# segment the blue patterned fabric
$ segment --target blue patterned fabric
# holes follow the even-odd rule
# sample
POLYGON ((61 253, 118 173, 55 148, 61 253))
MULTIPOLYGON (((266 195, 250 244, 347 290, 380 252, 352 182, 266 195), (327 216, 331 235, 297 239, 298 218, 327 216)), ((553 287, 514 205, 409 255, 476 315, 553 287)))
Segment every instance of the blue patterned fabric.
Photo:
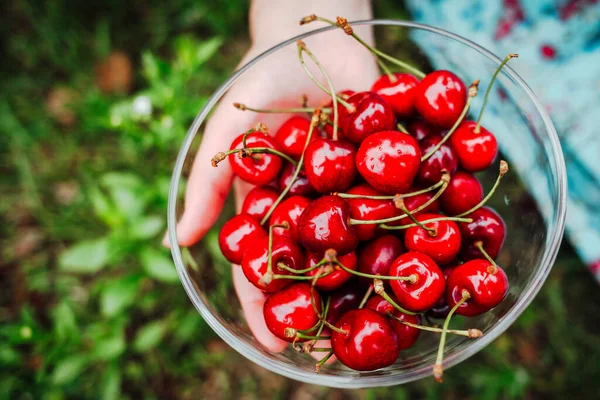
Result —
MULTIPOLYGON (((567 234, 581 257, 600 282, 600 1, 591 0, 406 0, 415 21, 438 27, 468 38, 481 45, 500 57, 513 52, 519 52, 520 58, 510 65, 525 79, 547 109, 553 120, 561 140, 567 166, 569 196, 567 222, 567 234)), ((544 208, 544 201, 536 185, 535 170, 525 179, 544 208)), ((503 125, 499 117, 494 122, 493 110, 489 110, 492 115, 485 118, 491 121, 490 126, 503 125)), ((436 64, 436 57, 432 50, 432 61, 436 64)), ((416 33, 415 40, 424 41, 416 33)), ((524 170, 525 165, 517 166, 524 170)))

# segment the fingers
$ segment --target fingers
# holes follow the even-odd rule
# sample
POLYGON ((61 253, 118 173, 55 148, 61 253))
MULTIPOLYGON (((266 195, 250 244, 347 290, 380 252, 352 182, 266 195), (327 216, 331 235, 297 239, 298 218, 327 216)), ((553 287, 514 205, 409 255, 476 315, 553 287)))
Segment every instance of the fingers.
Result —
POLYGON ((274 336, 269 330, 266 325, 263 312, 263 306, 266 298, 265 294, 249 282, 243 273, 240 266, 232 266, 233 282, 243 310, 245 318, 252 333, 257 340, 270 351, 277 352, 283 351, 286 347, 288 343, 274 336))

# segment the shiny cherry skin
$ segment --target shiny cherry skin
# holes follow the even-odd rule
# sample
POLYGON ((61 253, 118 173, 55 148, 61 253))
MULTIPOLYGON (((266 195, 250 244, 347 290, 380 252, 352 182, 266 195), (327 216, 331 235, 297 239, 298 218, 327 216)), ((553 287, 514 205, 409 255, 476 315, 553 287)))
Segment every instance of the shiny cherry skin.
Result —
POLYGON ((332 332, 331 343, 334 354, 338 360, 348 367, 360 371, 370 371, 386 367, 393 364, 399 355, 400 347, 397 335, 386 318, 373 310, 367 309, 350 310, 338 320, 336 326, 346 333, 341 333, 336 331, 332 332))
MULTIPOLYGON (((314 290, 311 292, 311 285, 304 282, 289 285, 278 292, 270 294, 265 301, 263 308, 263 313, 267 327, 276 337, 289 342, 293 342, 296 337, 286 337, 285 331, 288 327, 297 330, 307 330, 316 325, 319 319, 311 303, 311 295, 314 297, 314 303, 320 314, 321 312, 321 299, 318 291, 314 290)), ((307 339, 298 339, 299 343, 307 339)), ((315 334, 317 332, 308 332, 307 334, 315 334)))
POLYGON ((417 142, 412 136, 396 131, 382 131, 370 135, 362 142, 356 156, 356 162, 359 173, 373 188, 387 194, 393 194, 402 193, 411 186, 420 166, 421 153, 417 142))
POLYGON ((241 264, 243 253, 258 240, 267 236, 267 233, 260 224, 257 219, 249 215, 241 214, 233 217, 224 224, 219 233, 218 240, 221 251, 225 258, 232 263, 237 264, 241 264))
MULTIPOLYGON (((288 196, 300 195, 301 196, 312 196, 316 194, 315 190, 309 183, 304 170, 301 170, 288 193, 288 196)), ((295 167, 292 163, 287 163, 282 169, 278 180, 278 184, 279 188, 283 191, 290 183, 295 172, 295 167)))
POLYGON ((335 325, 339 318, 349 310, 358 308, 364 295, 364 289, 357 285, 356 280, 350 280, 341 287, 330 293, 330 302, 326 320, 330 323, 335 325))
POLYGON ((273 235, 282 236, 288 237, 295 241, 298 241, 298 233, 297 228, 300 217, 306 208, 310 204, 311 199, 301 196, 293 196, 284 200, 274 209, 269 221, 269 226, 286 222, 290 225, 288 229, 281 227, 273 228, 273 235))
MULTIPOLYGON (((268 272, 268 237, 265 237, 253 243, 247 250, 243 256, 241 264, 242 270, 248 281, 258 288, 269 293, 275 292, 293 282, 289 279, 273 279, 269 282, 260 279, 268 272)), ((278 263, 282 263, 293 269, 303 269, 304 258, 300 247, 287 237, 273 236, 272 269, 273 274, 284 275, 290 275, 292 273, 277 266, 278 263)))
MULTIPOLYGON (((323 291, 331 291, 340 287, 352 277, 352 274, 344 270, 338 265, 335 263, 329 263, 322 266, 324 267, 328 266, 333 268, 333 272, 326 276, 318 279, 315 285, 317 288, 323 291)), ((353 251, 349 253, 338 257, 339 262, 349 269, 356 270, 357 266, 357 258, 356 253, 353 251)), ((317 264, 323 259, 324 255, 323 253, 317 253, 308 251, 306 255, 304 268, 309 268, 317 264)), ((314 276, 321 272, 322 275, 322 268, 318 268, 306 273, 307 276, 314 276)))
MULTIPOLYGON (((343 137, 343 132, 340 125, 342 119, 346 116, 348 112, 346 108, 338 102, 338 137, 343 137)), ((334 117, 333 113, 334 112, 330 113, 328 118, 331 123, 324 126, 324 130, 327 137, 332 138, 333 134, 333 125, 334 117)), ((338 91, 338 96, 343 99, 347 101, 350 97, 356 93, 355 91, 351 90, 344 90, 339 92, 338 91)), ((332 108, 334 103, 330 100, 323 106, 327 108, 332 108)))
MULTIPOLYGON (((239 158, 239 153, 229 155, 229 159, 233 172, 243 180, 254 185, 263 185, 267 184, 275 178, 279 173, 283 163, 281 158, 276 155, 266 153, 258 154, 254 154, 250 157, 239 158)), ((253 132, 247 136, 246 144, 247 148, 264 147, 277 149, 277 146, 273 138, 262 132, 253 132)), ((230 149, 242 149, 243 133, 233 141, 230 149)))
POLYGON ((415 90, 415 108, 425 121, 434 125, 446 128, 450 128, 458 119, 466 104, 468 92, 467 88, 460 78, 450 71, 444 70, 438 70, 427 75, 420 81, 415 90))
POLYGON ((349 222, 349 206, 347 202, 341 198, 337 196, 330 195, 321 197, 315 200, 308 205, 302 214, 298 222, 297 230, 300 243, 306 248, 315 252, 322 254, 329 249, 335 250, 339 256, 349 253, 357 247, 358 243, 358 238, 353 226, 349 222))
POLYGON ((396 297, 399 305, 409 311, 414 312, 422 312, 429 309, 436 304, 444 292, 445 284, 443 273, 432 258, 425 254, 411 251, 400 255, 393 263, 390 268, 388 275, 401 277, 407 277, 414 274, 417 278, 416 282, 393 280, 388 281, 396 297))
MULTIPOLYGON (((426 160, 422 162, 417 177, 420 184, 425 185, 431 185, 440 181, 444 171, 452 175, 455 173, 458 167, 458 159, 456 154, 450 145, 446 142, 426 160)), ((422 156, 428 154, 443 138, 437 135, 425 138, 419 143, 422 156)))
MULTIPOLYGON (((428 192, 413 196, 403 198, 404 204, 408 211, 412 211, 416 210, 421 206, 426 203, 435 195, 435 191, 431 192, 428 192)), ((440 210, 440 205, 438 200, 435 200, 424 209, 412 214, 417 215, 421 213, 438 213, 440 210)), ((413 187, 406 191, 407 193, 414 192, 421 189, 417 187, 413 187)), ((407 223, 405 218, 401 224, 407 223)))
POLYGON ((482 201, 484 194, 482 186, 478 179, 473 174, 463 171, 457 171, 452 177, 447 187, 440 198, 441 208, 449 215, 457 215, 469 210, 482 201))
POLYGON ((368 136, 376 132, 396 129, 396 119, 392 108, 377 94, 370 92, 360 92, 351 96, 347 101, 354 108, 354 112, 347 112, 340 121, 340 125, 342 129, 344 138, 349 141, 358 145, 368 136))
MULTIPOLYGON (((410 323, 420 325, 421 323, 421 317, 419 314, 411 315, 403 313, 395 309, 389 302, 379 295, 376 295, 368 300, 365 306, 365 308, 374 310, 386 317, 388 317, 391 325, 397 335, 399 340, 400 350, 404 350, 410 347, 415 343, 419 336, 420 330, 404 324, 390 317, 390 314, 397 318, 410 323)), ((392 296, 391 296, 393 301, 397 300, 392 296)))
MULTIPOLYGON (((359 247, 357 251, 358 261, 358 271, 364 273, 374 275, 387 275, 391 265, 396 258, 404 251, 404 247, 402 241, 393 235, 388 234, 377 238, 359 247)), ((373 283, 372 279, 359 277, 358 281, 366 287, 373 283)))
POLYGON ((344 140, 339 140, 335 141, 331 139, 316 138, 315 140, 311 141, 307 147, 303 163, 307 178, 311 186, 315 188, 319 193, 342 192, 349 188, 353 183, 357 173, 355 162, 356 158, 356 149, 353 144, 344 140))
MULTIPOLYGON (((405 233, 404 242, 408 251, 417 251, 428 255, 440 266, 449 263, 455 259, 461 248, 461 236, 459 228, 456 222, 446 220, 426 223, 422 224, 427 228, 432 228, 436 230, 434 236, 429 232, 418 226, 408 228, 405 233)), ((420 214, 415 218, 420 222, 436 218, 443 218, 444 216, 440 214, 420 214)))
POLYGON ((476 259, 467 262, 455 268, 447 281, 446 300, 450 308, 455 306, 462 299, 462 291, 465 290, 472 296, 467 300, 456 310, 456 314, 467 316, 476 316, 488 311, 501 303, 508 293, 509 285, 508 279, 505 273, 501 267, 495 267, 486 260, 476 259))
POLYGON ((465 216, 474 220, 470 223, 462 222, 458 224, 462 238, 462 247, 460 253, 461 258, 465 261, 475 259, 482 258, 481 252, 476 246, 477 241, 481 241, 484 249, 494 260, 498 255, 504 242, 506 235, 506 226, 502 218, 499 214, 489 207, 483 207, 465 216))
MULTIPOLYGON (((297 114, 283 123, 276 133, 274 139, 277 144, 279 150, 291 157, 295 159, 299 159, 304 149, 310 126, 310 120, 297 114)), ((317 135, 313 135, 312 139, 317 135)))
POLYGON ((415 89, 419 81, 417 77, 407 73, 393 73, 393 79, 386 74, 379 77, 371 87, 371 91, 377 94, 387 102, 392 108, 397 117, 402 118, 408 118, 414 113, 414 103, 415 89))
MULTIPOLYGON (((436 305, 426 312, 426 315, 433 318, 443 319, 447 316, 450 309, 447 304, 445 297, 446 296, 442 296, 436 305)), ((442 267, 442 271, 447 285, 448 279, 452 273, 454 269, 461 264, 456 260, 442 267)))
POLYGON ((408 132, 418 141, 422 140, 426 137, 437 135, 441 135, 444 131, 442 128, 429 124, 423 120, 418 119, 411 122, 407 127, 408 132))
MULTIPOLYGON (((360 198, 348 198, 346 200, 350 207, 350 217, 359 220, 374 220, 388 218, 395 216, 397 211, 392 200, 379 200, 360 198)), ((374 238, 378 230, 377 224, 372 224, 364 225, 360 224, 354 226, 359 240, 364 241, 370 240, 374 238)), ((380 196, 383 194, 374 189, 367 184, 359 184, 348 190, 347 193, 351 194, 373 196, 380 196)))
POLYGON ((456 152, 460 164, 462 168, 470 172, 477 172, 485 169, 492 165, 498 153, 498 145, 495 136, 484 127, 480 126, 480 133, 475 133, 476 121, 467 121, 462 123, 450 137, 450 143, 456 152))
POLYGON ((279 195, 274 188, 267 186, 257 186, 249 192, 244 200, 241 211, 241 214, 246 214, 251 216, 258 221, 261 221, 273 204, 279 195))

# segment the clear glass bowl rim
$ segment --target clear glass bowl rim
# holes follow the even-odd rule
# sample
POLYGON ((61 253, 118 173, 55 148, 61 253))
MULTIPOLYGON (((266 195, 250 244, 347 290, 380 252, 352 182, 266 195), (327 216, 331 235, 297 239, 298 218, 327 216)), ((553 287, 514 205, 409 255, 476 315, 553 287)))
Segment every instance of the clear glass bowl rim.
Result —
MULTIPOLYGON (((251 361, 271 371, 293 379, 309 383, 341 388, 357 388, 391 386, 410 382, 431 375, 431 369, 427 366, 414 370, 410 370, 401 376, 390 375, 353 377, 328 375, 325 370, 321 373, 309 372, 277 360, 270 359, 255 348, 236 337, 210 311, 207 305, 198 294, 184 264, 180 247, 177 243, 176 225, 177 221, 176 210, 180 179, 185 161, 194 138, 209 112, 240 75, 264 58, 295 41, 338 28, 329 26, 307 32, 287 40, 267 50, 234 72, 231 77, 220 86, 197 115, 187 133, 176 160, 169 191, 168 202, 168 232, 172 254, 180 280, 190 300, 206 322, 225 342, 251 361)), ((482 349, 498 337, 515 321, 531 302, 540 289, 547 277, 555 260, 564 231, 567 199, 566 169, 560 143, 552 121, 540 102, 525 82, 510 66, 506 65, 502 72, 509 76, 525 91, 541 117, 549 137, 549 145, 554 156, 553 162, 556 167, 558 196, 555 225, 541 262, 541 268, 534 277, 527 291, 522 294, 505 317, 481 338, 471 343, 461 351, 445 359, 445 370, 463 361, 482 349)), ((477 51, 499 65, 502 60, 484 48, 465 38, 435 27, 417 23, 384 19, 354 21, 351 25, 386 25, 425 30, 457 41, 477 51)))

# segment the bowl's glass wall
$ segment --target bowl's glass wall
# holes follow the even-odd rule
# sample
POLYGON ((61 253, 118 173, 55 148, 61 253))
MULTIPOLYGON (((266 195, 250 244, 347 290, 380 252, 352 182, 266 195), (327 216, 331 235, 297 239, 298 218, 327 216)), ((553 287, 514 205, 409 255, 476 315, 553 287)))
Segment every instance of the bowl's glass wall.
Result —
MULTIPOLYGON (((539 289, 551 267, 562 232, 564 215, 564 168, 556 137, 547 117, 513 71, 507 70, 500 77, 488 105, 490 113, 483 118, 484 125, 494 132, 499 142, 503 157, 509 162, 511 169, 490 203, 506 220, 508 236, 497 262, 505 268, 511 284, 509 295, 500 306, 482 316, 468 319, 458 317, 452 322, 452 326, 475 327, 481 329, 485 336, 475 341, 450 335, 446 349, 446 365, 450 366, 470 356, 506 329, 523 310, 539 289)), ((179 249, 175 248, 174 254, 183 283, 192 301, 212 327, 230 344, 247 357, 276 372, 299 379, 325 385, 351 387, 391 385, 413 380, 430 373, 436 354, 438 337, 434 334, 423 333, 416 346, 404 352, 394 366, 371 373, 361 373, 347 369, 339 363, 326 367, 318 375, 314 373, 314 359, 291 350, 278 354, 265 350, 249 331, 242 314, 239 302, 231 285, 231 270, 221 264, 212 263, 204 248, 204 243, 200 243, 187 249, 196 262, 182 261, 179 249)), ((479 98, 474 104, 472 117, 477 115, 485 89, 500 60, 491 58, 481 50, 435 31, 405 26, 392 26, 388 23, 376 29, 412 30, 420 43, 430 43, 438 49, 434 56, 436 67, 451 69, 466 81, 475 76, 482 80, 479 98), (460 53, 460 63, 456 62, 456 52, 460 53)), ((172 224, 183 211, 183 190, 205 123, 203 119, 210 110, 205 110, 196 122, 199 129, 189 152, 182 156, 183 167, 174 214, 169 215, 172 224)), ((289 51, 292 57, 295 53, 295 42, 262 58, 249 68, 262 70, 279 51, 289 51)), ((496 179, 496 171, 489 171, 478 175, 487 191, 496 179)), ((221 217, 220 223, 233 215, 233 207, 228 207, 221 217)), ((307 40, 321 40, 323 32, 307 40)), ((214 100, 218 100, 225 92, 221 91, 214 100)), ((235 76, 229 87, 236 85, 235 76)), ((211 168, 207 159, 205 168, 211 168)))

